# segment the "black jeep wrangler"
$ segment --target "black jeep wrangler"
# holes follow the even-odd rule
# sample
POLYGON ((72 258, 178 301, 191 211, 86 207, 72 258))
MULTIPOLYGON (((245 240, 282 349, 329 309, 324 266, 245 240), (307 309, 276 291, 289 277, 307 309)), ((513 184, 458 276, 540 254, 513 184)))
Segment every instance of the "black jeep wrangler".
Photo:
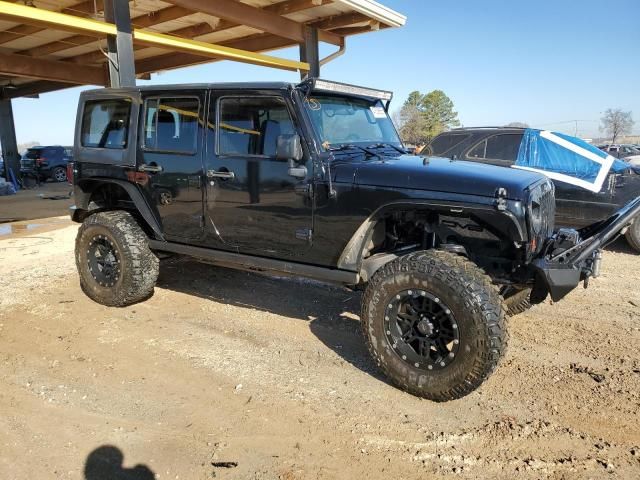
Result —
POLYGON ((217 265, 302 276, 364 288, 361 317, 363 331, 373 358, 393 383, 413 394, 440 401, 458 398, 476 389, 495 368, 506 347, 505 305, 531 289, 531 301, 559 300, 579 284, 598 274, 601 247, 619 234, 640 210, 640 197, 605 221, 580 231, 564 229, 554 233, 554 185, 540 174, 474 163, 407 155, 388 115, 391 93, 316 79, 297 84, 262 83, 187 85, 86 91, 80 95, 75 142, 74 186, 77 204, 72 210, 73 221, 82 222, 76 241, 76 261, 83 290, 91 299, 109 306, 125 306, 151 296, 159 269, 158 252, 189 255, 217 265))

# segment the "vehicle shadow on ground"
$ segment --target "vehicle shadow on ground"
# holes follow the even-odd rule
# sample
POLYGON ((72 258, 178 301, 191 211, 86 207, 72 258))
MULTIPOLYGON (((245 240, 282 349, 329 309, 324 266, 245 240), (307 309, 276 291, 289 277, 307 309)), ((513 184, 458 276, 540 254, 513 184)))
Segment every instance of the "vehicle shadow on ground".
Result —
POLYGON ((154 480, 157 475, 145 465, 138 464, 131 468, 123 468, 124 455, 120 449, 111 445, 104 445, 97 448, 90 453, 85 461, 84 472, 84 480, 154 480))
POLYGON ((610 251, 618 253, 623 253, 633 255, 640 255, 640 252, 638 252, 632 248, 624 237, 621 237, 605 248, 606 251, 610 251))
POLYGON ((388 383, 379 371, 368 353, 361 331, 359 316, 361 293, 342 287, 305 279, 284 277, 253 273, 204 264, 185 258, 173 258, 161 261, 160 274, 157 283, 158 287, 204 298, 218 303, 259 310, 307 322, 312 333, 321 341, 343 359, 362 371, 383 382, 388 383))

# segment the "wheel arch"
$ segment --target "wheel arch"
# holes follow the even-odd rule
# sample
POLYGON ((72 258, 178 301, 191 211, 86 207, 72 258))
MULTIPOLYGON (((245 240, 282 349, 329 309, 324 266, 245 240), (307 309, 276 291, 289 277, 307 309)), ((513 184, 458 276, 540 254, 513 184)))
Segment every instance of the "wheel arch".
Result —
POLYGON ((129 211, 138 221, 147 234, 158 240, 164 240, 161 223, 155 207, 152 207, 137 186, 126 181, 115 179, 101 179, 91 178, 77 181, 74 191, 76 204, 73 208, 71 216, 73 221, 81 223, 90 215, 100 212, 118 209, 129 211), (109 200, 100 202, 101 198, 109 200), (109 195, 105 196, 108 191, 109 195))
MULTIPOLYGON (((377 225, 389 215, 394 213, 411 212, 418 210, 426 213, 445 214, 454 213, 468 218, 473 216, 479 219, 485 224, 503 233, 504 236, 515 242, 522 242, 527 241, 527 233, 525 228, 514 214, 508 210, 497 210, 493 204, 470 204, 417 201, 402 201, 385 204, 373 212, 360 226, 352 236, 340 255, 337 266, 341 269, 360 272, 363 279, 369 278, 373 272, 363 271, 363 258, 367 245, 371 239, 377 225)), ((383 258, 378 259, 375 263, 375 270, 398 256, 390 253, 383 258)), ((370 266, 367 270, 371 270, 370 266)))

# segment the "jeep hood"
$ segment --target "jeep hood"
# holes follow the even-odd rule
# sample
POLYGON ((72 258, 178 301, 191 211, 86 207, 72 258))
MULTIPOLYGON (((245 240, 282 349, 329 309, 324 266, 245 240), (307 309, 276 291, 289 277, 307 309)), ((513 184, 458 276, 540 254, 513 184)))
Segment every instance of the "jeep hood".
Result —
POLYGON ((348 161, 338 160, 333 163, 335 182, 353 183, 357 185, 405 189, 425 190, 490 197, 494 197, 499 188, 506 188, 508 199, 515 200, 522 200, 527 196, 522 193, 531 185, 545 177, 538 173, 471 162, 453 160, 437 157, 420 157, 412 155, 402 155, 398 157, 386 157, 382 159, 373 157, 360 161, 348 161))

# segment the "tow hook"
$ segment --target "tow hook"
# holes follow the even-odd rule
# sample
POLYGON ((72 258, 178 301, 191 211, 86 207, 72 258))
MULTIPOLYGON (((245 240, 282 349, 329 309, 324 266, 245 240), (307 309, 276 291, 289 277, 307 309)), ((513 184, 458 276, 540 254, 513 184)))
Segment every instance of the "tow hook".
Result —
POLYGON ((592 276, 595 278, 599 277, 601 273, 601 266, 603 255, 601 250, 597 250, 594 255, 594 257, 592 267, 592 276))
POLYGON ((602 259, 603 255, 601 250, 597 250, 594 254, 593 259, 591 265, 590 271, 584 279, 583 284, 583 288, 587 289, 589 285, 590 278, 596 278, 600 276, 602 259))

